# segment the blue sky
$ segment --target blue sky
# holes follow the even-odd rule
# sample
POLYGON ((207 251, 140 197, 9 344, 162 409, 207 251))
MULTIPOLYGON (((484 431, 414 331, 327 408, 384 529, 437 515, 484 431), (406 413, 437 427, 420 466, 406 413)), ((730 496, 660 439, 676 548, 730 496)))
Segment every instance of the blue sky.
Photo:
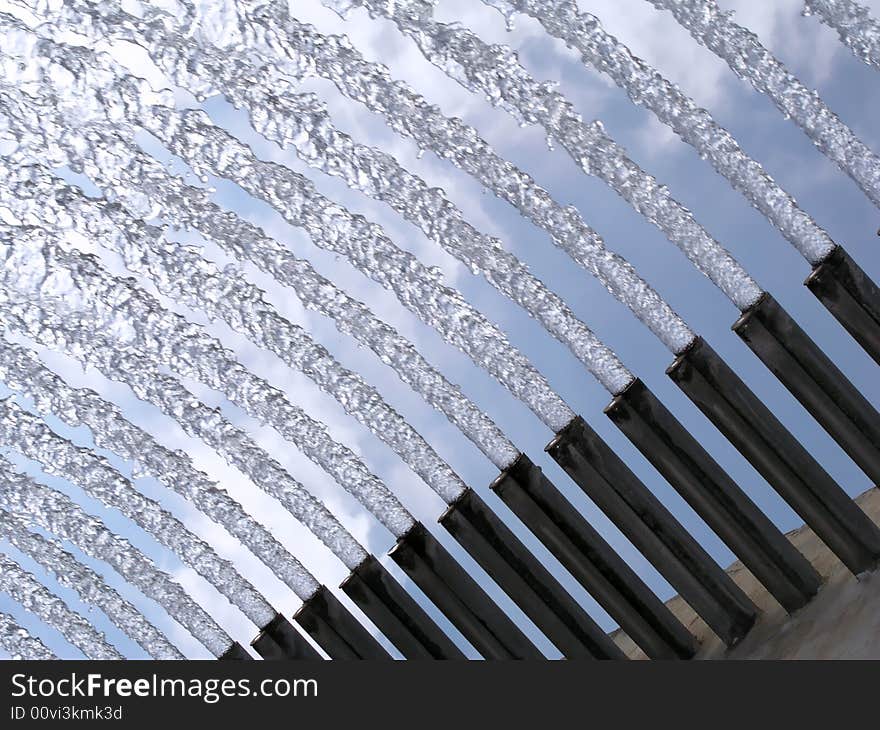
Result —
MULTIPOLYGON (((858 469, 729 329, 739 313, 660 233, 599 180, 584 175, 562 150, 549 151, 542 129, 520 127, 511 117, 449 80, 388 22, 372 20, 361 10, 343 21, 315 0, 295 0, 295 13, 324 32, 346 32, 369 59, 382 61, 448 114, 472 123, 500 154, 527 170, 562 203, 575 205, 611 248, 626 257, 696 331, 703 335, 851 495, 872 486, 858 469)), ((875 365, 801 283, 810 267, 782 236, 691 149, 603 77, 584 68, 572 53, 523 17, 509 33, 500 15, 477 0, 440 0, 437 18, 466 23, 486 40, 514 45, 527 68, 540 79, 555 79, 586 120, 599 119, 633 159, 667 186, 776 298, 874 404, 880 407, 880 383, 875 365)), ((875 280, 880 280, 877 232, 880 214, 849 179, 819 153, 800 130, 665 15, 643 0, 580 0, 580 7, 599 16, 606 28, 707 108, 875 280)), ((662 400, 782 530, 798 527, 800 521, 663 373, 673 356, 594 280, 553 246, 548 236, 455 168, 396 136, 381 119, 343 97, 326 81, 303 84, 326 100, 335 123, 358 139, 391 152, 407 167, 443 189, 478 229, 497 236, 570 306, 662 400)), ((524 313, 434 245, 392 210, 303 165, 294 154, 256 138, 243 116, 216 98, 204 104, 214 119, 251 143, 257 153, 308 173, 324 193, 383 226, 395 242, 434 266, 505 330, 577 412, 601 434, 723 566, 734 557, 602 413, 610 397, 572 355, 524 313)), ((261 225, 409 337, 422 353, 496 420, 664 599, 673 593, 668 586, 542 451, 552 435, 523 405, 399 305, 392 296, 282 222, 279 215, 223 181, 210 181, 217 189, 216 199, 261 225)), ((869 146, 880 152, 876 120, 880 102, 880 74, 853 57, 831 30, 800 14, 800 0, 720 0, 809 86, 814 88, 869 146)), ((394 373, 249 265, 243 268, 290 320, 306 325, 343 363, 364 375, 507 520, 606 628, 613 623, 486 490, 498 471, 451 425, 400 383, 394 373)), ((361 456, 527 629, 529 623, 481 570, 432 524, 443 509, 441 501, 385 446, 306 379, 223 326, 210 327, 252 369, 286 391, 361 456)), ((121 406, 133 421, 148 428, 164 444, 185 449, 200 467, 220 481, 326 584, 334 588, 347 572, 337 560, 208 448, 184 436, 171 421, 94 372, 83 373, 62 357, 47 354, 44 360, 76 384, 88 384, 121 406)), ((391 546, 393 538, 327 476, 294 448, 202 386, 190 385, 247 429, 338 515, 351 531, 380 556, 391 546)), ((77 489, 53 481, 172 571, 243 645, 255 633, 246 620, 199 577, 126 520, 83 497, 77 489)), ((228 535, 147 478, 136 485, 164 503, 211 543, 288 615, 299 601, 228 535)), ((155 606, 104 569, 100 571, 195 657, 206 654, 155 606)), ((0 610, 9 611, 62 656, 80 656, 64 640, 0 596, 0 610)), ((144 655, 98 612, 89 614, 126 655, 144 655)), ((79 443, 90 444, 87 431, 72 432, 52 423, 79 443)), ((131 54, 124 59, 139 73, 150 70, 131 54)), ((21 561, 54 588, 56 584, 26 560, 21 561)), ((206 248, 208 258, 226 261, 215 248, 206 248)), ((76 608, 84 609, 68 591, 58 590, 76 608)), ((201 315, 166 302, 200 322, 201 315)), ((555 656, 548 642, 536 635, 541 646, 555 656)), ((880 1, 866 3, 880 15, 880 1)))

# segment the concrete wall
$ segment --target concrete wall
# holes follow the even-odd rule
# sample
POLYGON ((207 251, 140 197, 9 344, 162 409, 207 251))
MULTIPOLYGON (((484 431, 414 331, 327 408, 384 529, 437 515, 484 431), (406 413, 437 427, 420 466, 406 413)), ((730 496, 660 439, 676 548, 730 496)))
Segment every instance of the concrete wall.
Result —
MULTIPOLYGON (((698 659, 880 659, 880 570, 855 578, 808 528, 803 527, 787 535, 794 545, 807 557, 822 576, 824 583, 819 594, 805 607, 790 617, 740 562, 734 563, 727 572, 761 610, 757 623, 743 641, 729 651, 679 596, 667 603, 673 613, 702 641, 698 659)), ((857 503, 880 525, 880 491, 876 487, 857 498, 857 503)), ((643 654, 623 632, 617 632, 613 637, 631 659, 645 658, 643 654)))

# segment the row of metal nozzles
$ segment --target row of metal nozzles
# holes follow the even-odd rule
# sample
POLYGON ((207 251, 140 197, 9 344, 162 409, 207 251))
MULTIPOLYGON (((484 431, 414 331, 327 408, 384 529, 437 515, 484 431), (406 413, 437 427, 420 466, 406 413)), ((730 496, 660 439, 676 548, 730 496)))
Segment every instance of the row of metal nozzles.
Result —
MULTIPOLYGON (((856 575, 875 569, 880 559, 880 530, 704 340, 698 339, 666 370, 668 375, 843 563, 856 575)), ((604 412, 789 613, 804 607, 820 588, 821 579, 807 560, 641 381, 636 379, 604 412)), ((545 449, 728 647, 740 642, 757 620, 758 608, 587 423, 578 416, 545 449)), ((693 658, 699 647, 694 636, 524 453, 490 487, 650 659, 693 658)), ((438 520, 566 658, 623 659, 623 652, 483 500, 470 488, 438 520)), ((875 484, 880 484, 880 418, 874 408, 768 293, 733 325, 733 329, 875 484)), ((423 525, 417 523, 388 554, 485 659, 543 658, 541 651, 423 525)), ((464 658, 464 653, 374 556, 367 558, 340 587, 405 658, 464 658)), ((880 365, 880 290, 840 247, 805 282, 812 291, 880 365)), ((294 621, 332 659, 390 659, 390 653, 324 586, 293 616, 294 621)), ((279 613, 251 644, 264 659, 318 659, 322 655, 279 613)), ((235 643, 223 658, 244 659, 251 655, 235 643)))

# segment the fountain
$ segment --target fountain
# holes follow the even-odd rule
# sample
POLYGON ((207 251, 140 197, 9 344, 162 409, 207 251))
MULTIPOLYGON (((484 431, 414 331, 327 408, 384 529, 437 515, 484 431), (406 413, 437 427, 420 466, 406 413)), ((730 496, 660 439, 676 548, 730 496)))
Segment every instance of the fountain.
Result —
MULTIPOLYGON (((212 200, 212 191, 171 172, 145 149, 156 143, 202 179, 226 180, 396 297, 397 301, 521 401, 555 435, 546 451, 730 648, 742 641, 758 617, 756 605, 491 318, 386 232, 283 163, 266 160, 200 109, 179 109, 180 98, 131 74, 104 51, 121 42, 139 46, 169 82, 200 100, 219 94, 246 112, 252 131, 396 213, 525 312, 568 349, 613 397, 604 413, 789 613, 803 608, 821 588, 818 572, 671 412, 554 290, 497 238, 480 230, 445 194, 389 154, 338 129, 322 101, 298 87, 318 77, 383 119, 392 130, 459 168, 530 221, 626 307, 676 358, 666 373, 855 575, 874 569, 880 556, 880 530, 768 408, 627 260, 613 251, 573 206, 563 206, 529 174, 499 154, 468 123, 447 115, 340 35, 328 35, 297 19, 290 4, 224 2, 222 14, 201 0, 168 0, 158 4, 14 0, 23 18, 1 15, 0 186, 0 378, 17 395, 0 403, 0 444, 75 485, 144 529, 215 587, 258 630, 252 646, 263 659, 323 657, 294 625, 333 659, 390 657, 379 641, 256 517, 181 452, 166 447, 92 389, 74 387, 19 341, 55 350, 127 387, 213 451, 312 532, 349 571, 340 588, 405 658, 462 658, 463 652, 365 544, 222 408, 208 406, 185 381, 202 384, 301 451, 355 499, 395 542, 388 555, 484 658, 541 658, 539 647, 403 503, 418 492, 397 493, 293 394, 255 375, 215 332, 217 321, 312 381, 380 441, 447 505, 438 521, 564 657, 623 658, 621 650, 511 528, 365 375, 345 365, 305 326, 293 323, 244 270, 215 263, 206 247, 174 241, 178 228, 191 230, 238 262, 250 263, 392 369, 397 377, 460 430, 499 471, 490 488, 651 658, 689 658, 699 650, 693 636, 513 440, 402 333, 264 229, 212 200), (290 622, 239 570, 91 448, 78 447, 30 411, 89 429, 95 442, 181 496, 268 567, 302 603, 290 622)), ((434 20, 432 1, 321 0, 343 15, 356 6, 392 21, 428 60, 462 85, 557 141, 583 172, 598 177, 662 232, 742 313, 732 329, 870 478, 880 481, 880 418, 872 405, 777 302, 670 191, 634 161, 598 120, 587 124, 561 91, 532 77, 509 46, 487 44, 471 29, 434 20)), ((850 256, 703 110, 567 0, 483 0, 508 14, 527 13, 671 126, 743 194, 815 268, 806 285, 880 364, 880 291, 850 256)), ((153 657, 181 655, 135 608, 39 528, 108 563, 221 659, 247 659, 251 655, 151 561, 61 493, 20 474, 2 459, 2 536, 103 611, 153 657)), ((708 0, 652 0, 772 99, 877 203, 877 160, 871 151, 748 32, 708 0)), ((119 657, 113 646, 6 558, 2 588, 91 657, 119 657)), ((870 19, 857 4, 807 2, 859 56, 871 63, 870 19)), ((19 656, 48 656, 48 650, 3 617, 2 645, 19 656)))

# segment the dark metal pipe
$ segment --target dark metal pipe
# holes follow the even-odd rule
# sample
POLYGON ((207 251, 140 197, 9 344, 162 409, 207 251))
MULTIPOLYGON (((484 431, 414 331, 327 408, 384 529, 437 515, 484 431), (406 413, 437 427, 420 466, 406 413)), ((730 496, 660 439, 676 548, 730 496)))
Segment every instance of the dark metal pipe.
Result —
POLYGON ((317 592, 302 605, 293 618, 327 653, 331 659, 391 659, 390 655, 379 643, 351 614, 326 586, 321 586, 317 592))
POLYGON ((548 445, 547 451, 660 572, 717 635, 728 645, 736 644, 750 629, 757 617, 757 609, 747 597, 625 464, 581 418, 577 417, 548 445))
POLYGON ((234 661, 251 660, 254 658, 237 642, 233 642, 233 644, 217 659, 223 661, 234 661))
POLYGON ((517 461, 501 473, 491 488, 596 600, 638 646, 652 659, 689 659, 696 653, 697 641, 627 564, 557 489, 525 454, 521 454, 517 461))
POLYGON ((269 624, 265 626, 251 644, 264 660, 321 660, 322 656, 290 623, 282 614, 278 613, 269 624))
POLYGON ((469 488, 444 512, 439 521, 542 631, 566 658, 625 659, 623 653, 608 635, 595 622, 473 490, 469 488))
POLYGON ((263 660, 272 660, 277 661, 291 659, 294 657, 288 657, 285 652, 272 637, 261 631, 251 644, 263 660))
POLYGON ((538 659, 544 657, 538 649, 426 529, 421 523, 417 523, 399 540, 388 554, 411 578, 486 659, 538 659))
POLYGON ((818 591, 822 580, 812 566, 669 411, 640 380, 636 380, 607 407, 605 412, 688 503, 742 561, 788 612, 792 612, 804 606, 818 591))
POLYGON ((466 657, 409 594, 404 589, 374 556, 370 556, 347 577, 340 587, 407 659, 462 659, 466 657))
POLYGON ((817 266, 804 283, 873 359, 880 365, 880 289, 846 252, 842 247, 838 246, 826 260, 817 266))
POLYGON ((880 415, 824 353, 776 301, 768 293, 761 300, 739 318, 732 328, 749 346, 762 361, 860 467, 874 484, 880 484, 880 415))
POLYGON ((749 461, 855 575, 873 569, 880 557, 880 530, 836 483, 714 351, 699 337, 689 349, 677 358, 667 372, 673 380, 749 461))

